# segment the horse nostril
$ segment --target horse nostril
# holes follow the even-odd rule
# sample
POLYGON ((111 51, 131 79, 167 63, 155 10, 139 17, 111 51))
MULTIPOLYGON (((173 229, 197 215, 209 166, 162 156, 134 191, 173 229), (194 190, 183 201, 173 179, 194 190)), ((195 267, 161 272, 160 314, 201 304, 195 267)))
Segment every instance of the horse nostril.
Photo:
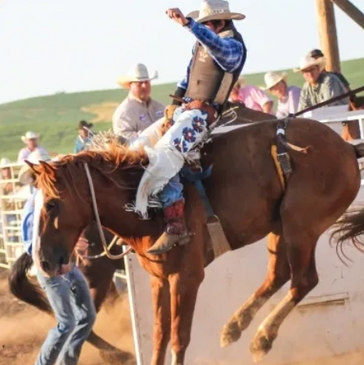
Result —
POLYGON ((40 263, 41 267, 44 272, 49 272, 51 268, 49 263, 45 261, 41 261, 40 263))

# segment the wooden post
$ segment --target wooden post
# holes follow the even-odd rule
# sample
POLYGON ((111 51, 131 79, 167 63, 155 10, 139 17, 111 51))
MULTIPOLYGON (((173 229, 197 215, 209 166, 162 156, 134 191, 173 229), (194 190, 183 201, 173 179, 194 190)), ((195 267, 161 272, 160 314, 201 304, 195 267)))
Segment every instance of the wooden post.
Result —
POLYGON ((340 61, 336 27, 334 9, 333 3, 329 0, 316 0, 316 6, 317 12, 320 42, 321 49, 327 59, 326 70, 340 72, 340 61))
POLYGON ((361 27, 364 29, 364 15, 362 11, 361 11, 353 4, 348 0, 330 0, 335 4, 346 14, 355 22, 361 27))

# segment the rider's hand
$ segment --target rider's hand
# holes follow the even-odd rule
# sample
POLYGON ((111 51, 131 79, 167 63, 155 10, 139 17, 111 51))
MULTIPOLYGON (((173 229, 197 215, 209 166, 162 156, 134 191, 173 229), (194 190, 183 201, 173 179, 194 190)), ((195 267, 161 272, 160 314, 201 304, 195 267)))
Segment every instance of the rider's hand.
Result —
POLYGON ((171 8, 166 11, 166 13, 168 16, 179 24, 183 26, 187 25, 189 22, 189 21, 178 8, 171 8))
POLYGON ((77 243, 76 242, 75 248, 76 252, 82 256, 86 251, 89 245, 87 239, 83 237, 80 237, 77 243))

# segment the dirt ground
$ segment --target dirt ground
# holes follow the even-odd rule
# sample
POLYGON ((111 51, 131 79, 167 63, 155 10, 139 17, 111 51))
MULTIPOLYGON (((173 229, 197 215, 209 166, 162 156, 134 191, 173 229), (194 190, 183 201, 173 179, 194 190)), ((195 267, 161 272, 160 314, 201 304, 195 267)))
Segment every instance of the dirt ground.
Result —
MULTIPOLYGON (((34 308, 15 299, 9 292, 7 287, 6 270, 0 271, 0 365, 33 365, 37 354, 41 345, 45 338, 49 329, 55 325, 54 319, 34 308)), ((133 341, 129 307, 128 301, 126 295, 120 297, 112 307, 108 306, 102 309, 98 315, 94 329, 96 333, 116 347, 120 349, 134 353, 133 341)), ((105 363, 99 355, 98 350, 86 343, 83 347, 79 365, 104 365, 105 363)))

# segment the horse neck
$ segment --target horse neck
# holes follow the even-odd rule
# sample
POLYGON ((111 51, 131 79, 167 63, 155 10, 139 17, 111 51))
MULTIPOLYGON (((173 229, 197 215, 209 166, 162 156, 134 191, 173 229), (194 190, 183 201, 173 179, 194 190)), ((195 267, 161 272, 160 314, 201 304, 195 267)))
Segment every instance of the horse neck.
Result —
MULTIPOLYGON (((122 187, 128 170, 121 171, 117 169, 109 174, 111 179, 105 180, 101 173, 91 173, 98 207, 97 206, 102 226, 108 229, 115 234, 122 238, 137 250, 139 245, 145 246, 147 237, 158 237, 163 228, 163 224, 162 219, 158 220, 162 223, 157 225, 155 220, 141 220, 137 214, 132 211, 126 211, 126 205, 134 203, 136 196, 136 189, 122 187)), ((135 186, 137 187, 138 181, 135 186)))

